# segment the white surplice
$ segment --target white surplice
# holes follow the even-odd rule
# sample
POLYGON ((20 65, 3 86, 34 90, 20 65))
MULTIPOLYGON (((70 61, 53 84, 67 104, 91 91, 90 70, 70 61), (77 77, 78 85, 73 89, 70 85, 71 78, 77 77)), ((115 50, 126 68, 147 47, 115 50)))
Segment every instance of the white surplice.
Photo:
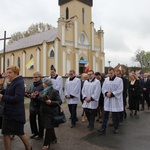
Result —
POLYGON ((76 76, 73 80, 70 80, 70 78, 67 79, 65 85, 65 96, 70 95, 74 96, 74 98, 67 99, 67 104, 78 104, 80 100, 80 93, 81 87, 81 83, 80 78, 79 80, 76 76))
POLYGON ((63 80, 61 76, 57 76, 56 79, 55 79, 50 76, 50 77, 52 81, 52 84, 54 85, 52 85, 54 89, 58 90, 59 92, 59 94, 61 98, 62 102, 64 102, 64 98, 63 89, 63 80))
POLYGON ((109 77, 107 77, 104 82, 102 88, 102 92, 104 96, 104 111, 119 112, 123 111, 123 82, 121 78, 117 77, 116 76, 114 80, 110 80, 109 77), (114 97, 109 98, 105 96, 106 91, 107 92, 109 92, 113 93, 114 97))
POLYGON ((99 101, 100 94, 101 92, 101 88, 100 81, 95 78, 94 81, 90 82, 92 81, 87 80, 85 81, 83 86, 82 91, 83 98, 92 98, 92 101, 88 102, 87 102, 84 100, 82 107, 85 108, 93 109, 97 109, 99 101))

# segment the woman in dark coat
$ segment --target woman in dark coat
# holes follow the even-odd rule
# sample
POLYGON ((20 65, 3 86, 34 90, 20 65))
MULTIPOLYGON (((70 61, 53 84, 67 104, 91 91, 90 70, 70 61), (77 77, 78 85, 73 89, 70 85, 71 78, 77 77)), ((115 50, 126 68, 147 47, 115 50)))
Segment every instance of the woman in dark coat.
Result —
MULTIPOLYGON (((99 104, 97 109, 97 113, 98 117, 96 121, 100 121, 98 122, 102 123, 104 112, 104 97, 102 91, 99 98, 99 104)), ((101 89, 103 85, 105 79, 104 78, 100 72, 95 72, 95 75, 96 79, 100 81, 101 89)))
POLYGON ((44 89, 43 91, 39 93, 39 97, 41 100, 41 107, 40 111, 42 120, 42 122, 41 122, 44 128, 46 129, 44 142, 42 150, 48 150, 50 147, 50 143, 52 142, 56 143, 57 141, 56 135, 55 134, 54 127, 58 127, 58 125, 54 124, 53 125, 52 117, 53 113, 58 113, 60 111, 60 107, 59 106, 62 102, 58 91, 54 89, 53 90, 51 79, 49 78, 44 78, 43 81, 43 85, 44 89))
POLYGON ((4 95, 0 94, 0 102, 1 100, 4 104, 3 114, 2 129, 2 133, 4 137, 4 145, 6 150, 10 150, 11 148, 11 135, 18 135, 24 144, 25 145, 25 149, 28 150, 32 149, 30 145, 26 135, 24 132, 25 117, 24 98, 24 91, 25 91, 23 78, 20 76, 19 75, 19 71, 20 71, 19 67, 15 66, 11 66, 7 68, 7 73, 10 85, 9 83, 7 86, 6 91, 4 95))
POLYGON ((138 78, 139 77, 135 77, 137 76, 133 74, 131 75, 130 75, 129 90, 129 108, 131 112, 130 114, 132 117, 133 113, 133 110, 135 110, 134 115, 137 115, 137 111, 139 111, 139 104, 141 89, 140 82, 138 78))
POLYGON ((25 95, 28 97, 30 97, 30 101, 29 114, 29 118, 30 124, 32 135, 29 137, 32 139, 34 138, 38 140, 43 139, 43 136, 44 130, 40 123, 41 122, 40 119, 41 121, 40 114, 40 100, 36 97, 36 93, 37 94, 44 89, 43 86, 43 84, 41 78, 42 76, 40 72, 35 72, 33 75, 33 84, 30 88, 29 92, 25 95), (38 119, 38 124, 37 122, 38 119))

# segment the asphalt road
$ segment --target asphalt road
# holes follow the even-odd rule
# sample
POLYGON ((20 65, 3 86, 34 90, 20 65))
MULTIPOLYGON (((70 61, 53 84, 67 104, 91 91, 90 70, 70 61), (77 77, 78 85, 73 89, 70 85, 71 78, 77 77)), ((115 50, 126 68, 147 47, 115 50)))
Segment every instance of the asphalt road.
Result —
MULTIPOLYGON (((51 150, 149 150, 150 148, 150 110, 147 110, 139 112, 137 116, 134 116, 130 117, 129 112, 127 118, 120 127, 119 132, 118 134, 113 134, 113 127, 108 126, 107 130, 105 135, 103 135, 99 134, 97 130, 100 128, 101 124, 97 122, 95 122, 95 130, 91 131, 88 131, 87 127, 88 123, 87 122, 83 123, 81 121, 81 116, 82 110, 81 103, 78 107, 78 117, 79 121, 77 123, 75 128, 70 128, 69 112, 66 104, 62 104, 62 108, 64 109, 67 119, 67 123, 60 125, 60 127, 56 129, 56 134, 58 139, 58 143, 56 144, 52 144, 51 146, 51 150)), ((20 139, 16 136, 12 142, 12 150, 24 150, 24 147, 20 139)), ((38 141, 34 139, 29 139, 31 144, 33 148, 33 150, 41 150, 43 144, 43 140, 38 141)), ((30 132, 30 128, 28 120, 28 110, 26 110, 27 122, 25 125, 25 131, 29 137, 31 133, 30 132)), ((4 146, 3 144, 2 137, 0 134, 0 150, 4 150, 4 146)))

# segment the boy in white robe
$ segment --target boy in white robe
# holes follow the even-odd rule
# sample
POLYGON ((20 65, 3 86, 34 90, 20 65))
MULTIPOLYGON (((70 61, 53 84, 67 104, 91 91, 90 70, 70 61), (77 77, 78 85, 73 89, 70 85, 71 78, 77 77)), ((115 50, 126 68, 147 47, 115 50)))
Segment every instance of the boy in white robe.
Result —
POLYGON ((97 113, 97 108, 99 103, 99 99, 101 91, 101 87, 99 81, 95 78, 94 71, 89 69, 88 74, 89 79, 85 81, 83 86, 82 93, 84 101, 82 107, 83 107, 87 117, 89 123, 88 127, 90 132, 91 131, 94 129, 94 125, 95 117, 97 113))
POLYGON ((67 100, 68 107, 70 112, 71 118, 71 128, 75 127, 76 122, 78 121, 77 116, 77 112, 76 114, 77 108, 77 104, 79 103, 80 99, 80 97, 81 83, 80 79, 77 78, 75 74, 75 71, 74 70, 70 70, 69 74, 69 78, 66 80, 65 87, 65 96, 67 100))
POLYGON ((109 68, 108 73, 109 77, 106 78, 103 85, 102 90, 102 92, 104 96, 104 115, 101 129, 97 130, 102 133, 103 133, 107 132, 106 131, 107 122, 109 117, 109 112, 112 112, 112 115, 114 124, 114 128, 113 132, 114 134, 118 133, 119 124, 120 120, 120 112, 123 111, 123 82, 121 78, 117 77, 116 78, 115 72, 113 68, 109 68))
POLYGON ((55 90, 56 88, 59 92, 59 94, 61 98, 62 102, 64 102, 63 89, 63 81, 62 77, 57 75, 56 73, 56 69, 53 67, 51 67, 51 76, 48 78, 51 78, 52 84, 54 85, 52 85, 55 90))

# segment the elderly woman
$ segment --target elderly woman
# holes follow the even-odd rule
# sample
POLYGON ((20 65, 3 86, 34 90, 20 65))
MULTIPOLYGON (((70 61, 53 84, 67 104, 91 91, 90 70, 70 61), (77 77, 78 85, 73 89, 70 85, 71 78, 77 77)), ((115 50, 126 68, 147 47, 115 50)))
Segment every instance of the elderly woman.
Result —
POLYGON ((37 93, 43 90, 44 89, 43 86, 42 80, 42 76, 40 72, 35 72, 33 75, 33 83, 30 88, 29 92, 26 96, 30 98, 30 102, 29 117, 30 124, 32 135, 30 137, 32 140, 33 138, 38 140, 43 139, 44 130, 40 123, 41 122, 40 119, 41 121, 40 114, 40 100, 36 97, 36 93, 37 93))
POLYGON ((133 114, 133 110, 135 110, 134 115, 137 115, 137 111, 139 111, 139 104, 141 89, 140 82, 137 76, 133 74, 131 74, 130 77, 129 88, 128 93, 129 91, 129 108, 131 112, 130 113, 131 117, 133 114))
POLYGON ((60 92, 52 88, 52 82, 50 78, 44 78, 43 81, 43 85, 44 89, 43 91, 39 93, 39 97, 41 100, 41 111, 40 109, 41 114, 42 122, 41 122, 44 128, 46 129, 44 142, 42 150, 48 150, 50 147, 50 145, 53 141, 53 143, 57 143, 57 139, 55 134, 54 127, 58 127, 58 125, 53 124, 52 117, 52 116, 54 112, 56 113, 60 111, 60 107, 59 106, 62 102, 59 93, 60 92))
POLYGON ((11 148, 11 135, 18 135, 24 144, 26 150, 30 150, 32 149, 30 145, 26 135, 24 132, 25 117, 24 98, 24 91, 25 91, 23 78, 20 76, 19 75, 19 71, 20 71, 19 67, 15 66, 11 66, 7 68, 7 73, 9 81, 9 84, 7 85, 6 92, 4 95, 0 94, 0 102, 1 100, 4 104, 3 116, 2 127, 2 133, 4 136, 4 142, 5 150, 10 150, 11 148))

